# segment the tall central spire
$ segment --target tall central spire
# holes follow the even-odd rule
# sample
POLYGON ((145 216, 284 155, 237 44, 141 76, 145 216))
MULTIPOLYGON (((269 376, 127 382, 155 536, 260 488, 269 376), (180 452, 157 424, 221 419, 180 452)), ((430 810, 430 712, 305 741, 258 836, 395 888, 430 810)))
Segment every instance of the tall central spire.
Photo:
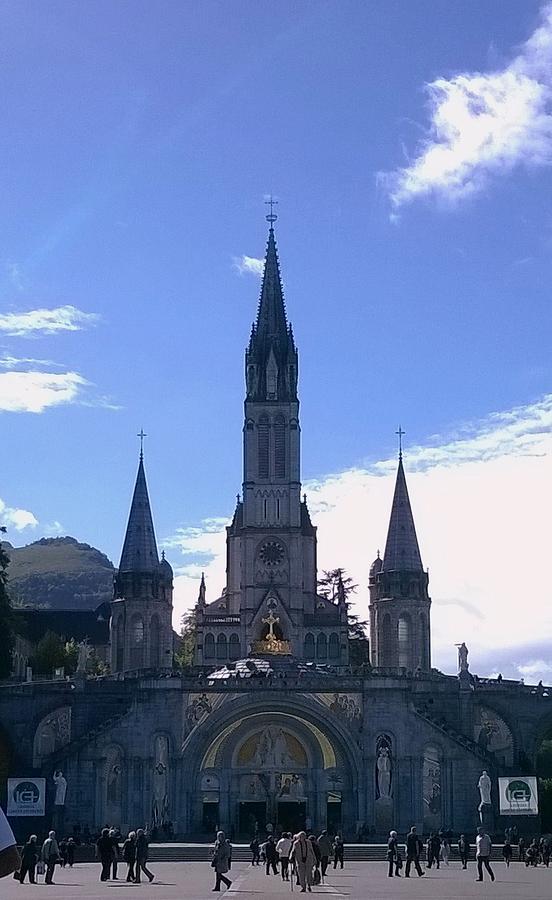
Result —
POLYGON ((421 571, 423 568, 406 481, 403 465, 401 448, 389 527, 383 562, 383 571, 421 571))
POLYGON ((119 568, 119 572, 148 572, 159 566, 159 560, 151 510, 146 481, 142 448, 141 450, 137 476, 119 568))
POLYGON ((261 292, 256 325, 255 327, 258 338, 263 339, 277 338, 286 339, 288 330, 278 257, 273 227, 271 226, 269 232, 261 292))

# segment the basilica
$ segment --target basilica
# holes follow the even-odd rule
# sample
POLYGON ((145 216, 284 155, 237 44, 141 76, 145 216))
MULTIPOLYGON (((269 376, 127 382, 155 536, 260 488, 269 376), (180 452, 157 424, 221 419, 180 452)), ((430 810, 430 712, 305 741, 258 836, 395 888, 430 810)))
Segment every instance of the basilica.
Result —
MULTIPOLYGON (((470 672, 464 647, 457 676, 445 676, 431 666, 431 603, 428 578, 417 539, 403 459, 399 456, 384 553, 365 567, 370 591, 370 663, 351 664, 346 591, 339 581, 333 600, 317 592, 317 536, 301 486, 298 346, 287 318, 274 227, 276 217, 271 214, 260 298, 245 357, 242 486, 227 534, 226 582, 215 599, 209 599, 202 579, 196 607, 194 663, 185 672, 175 668, 172 623, 173 572, 167 559, 159 556, 142 453, 110 609, 109 676, 89 677, 84 657, 74 677, 43 682, 13 682, 0 690, 0 777, 46 778, 45 824, 54 821, 95 828, 107 822, 126 828, 146 825, 177 837, 210 840, 218 825, 238 840, 272 825, 276 830, 328 829, 349 839, 384 836, 392 826, 402 833, 415 824, 421 834, 440 827, 472 834, 480 819, 478 782, 485 771, 489 778, 487 824, 496 831, 508 824, 499 805, 498 777, 533 775, 541 742, 552 734, 552 698, 547 690, 500 679, 479 679, 470 672), (67 788, 60 795, 54 773, 63 773, 67 788)), ((27 825, 23 819, 12 821, 16 829, 27 825)))

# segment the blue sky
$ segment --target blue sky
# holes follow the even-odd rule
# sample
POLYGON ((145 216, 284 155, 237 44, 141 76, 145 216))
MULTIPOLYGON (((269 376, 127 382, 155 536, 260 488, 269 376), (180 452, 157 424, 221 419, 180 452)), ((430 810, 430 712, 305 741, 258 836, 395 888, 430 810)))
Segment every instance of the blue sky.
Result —
MULTIPOLYGON (((446 665, 447 626, 468 630, 475 623, 443 613, 451 589, 461 610, 465 593, 499 615, 503 584, 486 582, 485 558, 468 585, 462 563, 472 554, 470 516, 455 533, 455 554, 439 546, 434 534, 459 517, 454 504, 462 499, 464 467, 494 459, 500 471, 480 473, 501 498, 514 481, 529 505, 523 520, 509 508, 515 545, 531 549, 539 539, 543 500, 550 497, 551 304, 552 14, 547 4, 504 0, 340 2, 142 2, 6 2, 2 6, 0 178, 2 198, 0 268, 0 406, 4 434, 0 506, 14 543, 25 543, 44 534, 68 533, 100 547, 118 562, 135 470, 140 426, 147 432, 146 461, 157 530, 181 576, 179 613, 196 593, 198 571, 213 563, 211 600, 223 586, 216 559, 221 521, 230 514, 241 483, 243 352, 259 295, 259 276, 243 269, 242 257, 262 258, 266 239, 264 196, 271 191, 279 198, 277 233, 288 307, 300 353, 304 479, 314 494, 341 473, 368 472, 381 479, 382 495, 375 506, 348 512, 350 529, 363 539, 349 565, 362 586, 377 546, 384 543, 391 488, 385 493, 398 422, 406 429, 412 471, 420 469, 417 510, 426 564, 444 569, 434 595, 442 665, 446 665), (434 529, 430 513, 437 500, 422 476, 444 469, 451 479, 439 490, 448 500, 434 529), (527 439, 537 433, 539 448, 527 455, 527 439), (514 442, 504 427, 521 421, 514 442)), ((518 663, 551 665, 525 636, 518 663)), ((334 532, 331 520, 322 565, 342 565, 334 532)), ((504 634, 489 641, 499 654, 507 642, 504 634)), ((500 567, 502 541, 491 566, 500 567)))

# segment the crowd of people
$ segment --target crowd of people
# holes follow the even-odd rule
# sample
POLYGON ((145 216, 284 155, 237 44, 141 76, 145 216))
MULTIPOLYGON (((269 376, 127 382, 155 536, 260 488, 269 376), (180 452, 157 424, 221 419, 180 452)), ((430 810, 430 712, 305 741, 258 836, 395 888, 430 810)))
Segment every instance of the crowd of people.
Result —
MULTIPOLYGON (((144 874, 150 882, 154 880, 154 874, 147 867, 149 841, 146 830, 141 828, 130 832, 124 841, 118 828, 106 826, 101 831, 95 842, 95 855, 100 864, 100 881, 118 880, 118 867, 121 862, 126 863, 126 881, 139 884, 144 874)), ((77 844, 73 836, 58 841, 55 830, 51 830, 41 845, 36 834, 32 834, 21 849, 21 864, 15 875, 22 885, 27 877, 31 884, 37 883, 39 875, 44 875, 45 884, 55 884, 53 880, 56 866, 63 868, 73 866, 77 844)))
MULTIPOLYGON (((331 859, 335 868, 339 865, 343 869, 344 861, 344 844, 339 834, 332 840, 324 830, 318 838, 313 834, 308 835, 304 830, 294 835, 290 832, 284 832, 278 840, 270 832, 262 844, 256 835, 251 841, 250 846, 252 857, 251 866, 264 865, 266 874, 280 876, 283 881, 295 880, 301 892, 310 892, 313 886, 323 881, 331 859)), ((213 891, 220 891, 222 882, 228 888, 232 882, 226 875, 231 870, 232 848, 223 831, 218 831, 211 864, 215 871, 216 880, 213 891)))

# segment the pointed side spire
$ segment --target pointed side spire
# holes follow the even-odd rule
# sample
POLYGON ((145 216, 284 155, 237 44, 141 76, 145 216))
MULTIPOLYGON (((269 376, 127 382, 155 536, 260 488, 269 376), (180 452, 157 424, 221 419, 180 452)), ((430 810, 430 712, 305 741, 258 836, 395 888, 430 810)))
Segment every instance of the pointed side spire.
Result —
POLYGON ((143 452, 141 448, 137 475, 121 557, 119 572, 149 572, 159 566, 159 560, 143 462, 143 452))
POLYGON ((399 461, 394 495, 387 539, 383 561, 383 571, 423 571, 422 563, 406 481, 401 452, 399 456, 399 461))
POLYGON ((206 586, 205 581, 204 572, 202 572, 200 585, 197 602, 198 606, 203 607, 206 605, 206 586))
POLYGON ((278 257, 273 227, 271 226, 269 232, 260 300, 255 330, 258 337, 262 339, 278 337, 286 341, 288 334, 288 329, 278 257))

